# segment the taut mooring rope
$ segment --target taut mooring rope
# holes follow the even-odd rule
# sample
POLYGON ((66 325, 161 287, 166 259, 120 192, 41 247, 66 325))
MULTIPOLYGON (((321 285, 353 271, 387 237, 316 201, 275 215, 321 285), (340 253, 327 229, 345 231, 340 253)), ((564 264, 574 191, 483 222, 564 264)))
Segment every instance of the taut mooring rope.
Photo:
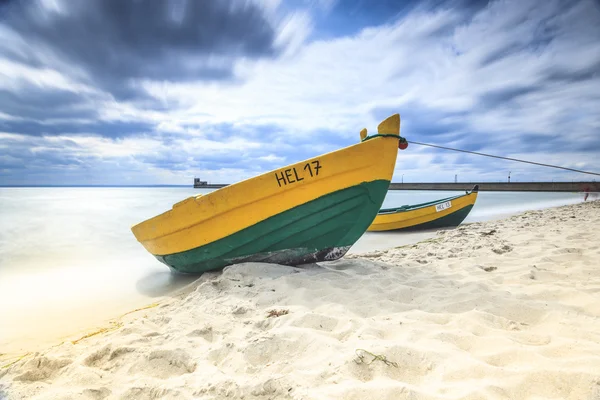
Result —
POLYGON ((576 172, 593 175, 600 176, 600 173, 586 171, 564 167, 548 164, 540 163, 529 161, 513 158, 493 155, 477 152, 458 149, 436 145, 424 143, 417 142, 408 140, 408 143, 431 147, 454 151, 467 153, 489 157, 507 160, 531 164, 548 167, 566 170, 576 172))

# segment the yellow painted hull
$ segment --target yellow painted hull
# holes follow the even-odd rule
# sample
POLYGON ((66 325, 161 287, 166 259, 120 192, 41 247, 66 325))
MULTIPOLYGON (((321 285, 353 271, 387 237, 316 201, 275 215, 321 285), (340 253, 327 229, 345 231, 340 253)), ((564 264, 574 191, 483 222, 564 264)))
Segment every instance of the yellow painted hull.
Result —
MULTIPOLYGON (((162 256, 189 251, 216 242, 277 215, 332 193, 364 183, 379 181, 390 181, 394 170, 398 148, 398 137, 389 137, 384 135, 329 153, 265 173, 256 177, 222 188, 211 193, 188 198, 174 205, 171 210, 143 222, 132 227, 132 231, 139 242, 153 255, 162 256)), ((399 118, 396 114, 396 129, 399 130, 399 118)))
POLYGON ((476 186, 474 190, 464 195, 444 199, 420 205, 401 207, 397 209, 383 209, 378 213, 373 222, 368 229, 368 231, 384 231, 410 229, 426 229, 443 227, 448 226, 456 226, 460 224, 468 214, 476 202, 478 191, 476 186))

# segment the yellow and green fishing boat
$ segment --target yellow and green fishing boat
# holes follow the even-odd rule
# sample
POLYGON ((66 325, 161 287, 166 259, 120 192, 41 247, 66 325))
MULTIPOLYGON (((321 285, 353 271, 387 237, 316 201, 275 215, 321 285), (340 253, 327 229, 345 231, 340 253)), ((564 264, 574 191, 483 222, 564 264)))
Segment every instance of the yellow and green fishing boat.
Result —
POLYGON ((421 230, 457 226, 467 217, 474 205, 478 194, 478 185, 475 185, 471 191, 467 191, 466 194, 415 205, 405 205, 400 207, 381 209, 368 229, 370 231, 411 230, 421 230))
POLYGON ((295 265, 313 262, 334 260, 342 257, 371 224, 382 204, 394 171, 398 148, 406 148, 406 141, 399 136, 400 116, 396 114, 380 123, 377 134, 367 136, 366 128, 362 130, 360 143, 266 173, 222 188, 208 194, 191 197, 173 205, 172 209, 132 227, 132 231, 138 241, 156 258, 174 270, 184 273, 198 273, 220 269, 228 265, 251 261, 295 265))

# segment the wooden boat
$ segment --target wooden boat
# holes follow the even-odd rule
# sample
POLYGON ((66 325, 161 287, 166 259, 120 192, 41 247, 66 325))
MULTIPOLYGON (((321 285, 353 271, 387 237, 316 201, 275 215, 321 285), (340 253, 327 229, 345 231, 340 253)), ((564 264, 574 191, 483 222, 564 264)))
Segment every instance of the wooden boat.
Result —
POLYGON ((366 129, 361 130, 361 143, 284 167, 222 188, 208 194, 191 197, 173 205, 172 209, 132 227, 132 231, 138 241, 159 260, 174 270, 184 273, 197 273, 220 269, 228 265, 251 261, 295 265, 313 262, 333 260, 342 257, 371 224, 382 204, 394 171, 398 148, 406 148, 406 141, 399 136, 400 118, 397 113, 379 124, 377 134, 368 136, 366 129))
POLYGON ((458 226, 468 215, 475 203, 478 193, 478 185, 475 185, 471 191, 467 191, 466 194, 415 205, 406 205, 396 208, 381 209, 368 229, 370 231, 411 230, 421 230, 454 226, 458 226))

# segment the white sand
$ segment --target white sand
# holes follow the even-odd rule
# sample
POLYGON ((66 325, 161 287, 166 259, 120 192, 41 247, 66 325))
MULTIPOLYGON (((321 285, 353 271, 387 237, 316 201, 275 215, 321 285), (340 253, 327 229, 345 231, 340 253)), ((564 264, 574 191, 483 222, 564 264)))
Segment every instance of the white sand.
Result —
POLYGON ((0 371, 0 392, 11 399, 189 399, 193 398, 306 399, 600 399, 600 201, 520 214, 505 220, 466 225, 454 230, 441 231, 434 240, 386 251, 350 256, 336 262, 299 268, 262 264, 244 264, 227 268, 223 273, 206 274, 177 298, 121 318, 122 327, 73 343, 69 342, 26 357, 0 371), (288 310, 286 315, 266 318, 270 310, 288 310), (361 349, 383 356, 375 360, 361 349))

